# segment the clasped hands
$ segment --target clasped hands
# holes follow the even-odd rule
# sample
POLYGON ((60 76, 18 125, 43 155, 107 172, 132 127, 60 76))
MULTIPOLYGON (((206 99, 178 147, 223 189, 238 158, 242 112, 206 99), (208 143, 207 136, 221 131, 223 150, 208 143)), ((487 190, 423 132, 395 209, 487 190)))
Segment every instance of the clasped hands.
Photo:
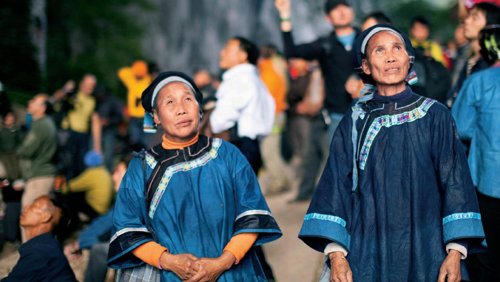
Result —
POLYGON ((220 257, 216 258, 198 258, 190 254, 177 254, 177 255, 165 252, 161 255, 160 260, 161 267, 165 270, 174 272, 181 280, 189 282, 197 282, 216 281, 219 276, 225 271, 227 270, 235 263, 236 259, 234 255, 227 251, 224 251, 220 257))

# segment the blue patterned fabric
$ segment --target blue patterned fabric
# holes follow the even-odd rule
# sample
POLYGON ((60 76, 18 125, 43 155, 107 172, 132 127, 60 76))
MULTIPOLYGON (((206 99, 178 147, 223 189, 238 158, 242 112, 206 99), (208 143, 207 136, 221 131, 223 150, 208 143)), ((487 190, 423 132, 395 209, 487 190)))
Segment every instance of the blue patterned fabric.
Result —
MULTIPOLYGON (((121 185, 115 207, 113 235, 110 245, 108 265, 114 268, 120 269, 137 266, 143 263, 130 253, 134 249, 145 242, 154 240, 174 254, 189 253, 197 257, 218 257, 232 237, 237 234, 247 232, 260 233, 255 246, 275 240, 281 236, 281 232, 270 211, 261 192, 256 176, 247 161, 235 146, 219 139, 210 139, 201 135, 199 143, 181 150, 166 150, 156 147, 158 162, 153 161, 147 154, 143 159, 137 157, 132 160, 121 185), (152 188, 144 186, 152 172, 159 173, 163 177, 157 177, 151 183, 152 188)), ((250 250, 240 263, 222 274, 219 281, 267 281, 254 251, 250 250)), ((173 272, 161 271, 161 281, 181 281, 173 272)))
MULTIPOLYGON (((477 201, 462 145, 458 139, 453 120, 448 110, 441 104, 415 94, 407 87, 405 91, 392 97, 382 97, 375 93, 373 98, 358 105, 362 110, 353 126, 352 110, 346 114, 335 134, 331 143, 328 161, 306 215, 299 237, 312 248, 320 252, 331 242, 337 242, 349 251, 347 258, 352 269, 354 281, 436 281, 440 267, 446 255, 445 244, 451 241, 464 240, 469 247, 478 246, 484 237, 477 201), (353 190, 354 168, 358 168, 356 186, 353 190), (352 132, 359 134, 356 140, 357 146, 353 146, 352 132)), ((467 277, 464 269, 462 277, 467 277)))

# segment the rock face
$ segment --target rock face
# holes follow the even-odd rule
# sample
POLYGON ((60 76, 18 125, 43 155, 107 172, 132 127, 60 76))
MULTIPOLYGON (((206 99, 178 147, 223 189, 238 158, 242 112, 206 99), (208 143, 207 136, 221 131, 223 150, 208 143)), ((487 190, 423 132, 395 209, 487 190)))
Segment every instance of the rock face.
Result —
MULTIPOLYGON (((190 72, 199 67, 207 68, 214 73, 218 73, 218 55, 228 38, 236 35, 245 37, 259 44, 273 43, 281 49, 281 35, 279 29, 279 17, 274 5, 274 0, 185 0, 181 1, 173 0, 151 0, 156 7, 146 15, 140 15, 141 20, 145 23, 147 31, 143 43, 144 54, 158 64, 161 70, 174 69, 190 72)), ((329 26, 324 20, 322 11, 323 1, 306 1, 293 1, 293 8, 294 34, 297 41, 309 41, 320 35, 328 32, 329 26)))
MULTIPOLYGON (((195 69, 200 67, 207 68, 214 73, 218 72, 218 61, 219 53, 228 39, 236 35, 246 37, 259 45, 272 43, 282 50, 282 40, 279 28, 279 17, 274 5, 274 0, 150 0, 155 7, 150 13, 137 15, 137 19, 144 23, 146 28, 143 44, 144 54, 151 60, 157 63, 161 70, 173 69, 180 70, 190 73, 195 69)), ((319 36, 328 33, 331 29, 330 25, 325 21, 323 9, 324 0, 292 0, 294 34, 296 42, 307 42, 313 40, 319 36)), ((347 0, 356 11, 358 20, 370 11, 377 10, 387 10, 390 0, 347 0)))

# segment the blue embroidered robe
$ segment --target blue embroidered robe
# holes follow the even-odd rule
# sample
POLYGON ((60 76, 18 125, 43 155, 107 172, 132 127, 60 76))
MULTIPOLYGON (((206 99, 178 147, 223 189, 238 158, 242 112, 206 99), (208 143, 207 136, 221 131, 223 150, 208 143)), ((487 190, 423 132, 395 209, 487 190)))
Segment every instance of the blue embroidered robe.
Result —
MULTIPOLYGON (((255 246, 275 240, 281 236, 281 231, 273 218, 262 194, 256 177, 251 167, 235 146, 220 139, 210 139, 202 135, 196 144, 180 150, 165 150, 159 145, 146 152, 143 158, 135 157, 131 162, 122 182, 118 195, 113 218, 114 225, 108 258, 108 266, 119 269, 133 267, 143 263, 130 252, 143 243, 154 240, 174 254, 189 253, 197 257, 207 257, 212 258, 220 256, 225 246, 234 235, 247 232, 259 233, 255 246), (152 172, 163 176, 148 182, 149 186, 144 188, 152 172)), ((238 265, 234 266, 220 276, 218 281, 267 281, 255 253, 251 249, 238 265)), ((174 273, 169 271, 161 271, 161 281, 181 281, 174 273)))
POLYGON ((328 161, 305 218, 299 237, 313 249, 323 252, 328 243, 337 242, 349 252, 347 258, 352 269, 354 281, 437 281, 439 269, 446 255, 445 244, 459 240, 465 245, 479 242, 484 236, 477 202, 464 151, 459 141, 452 117, 447 109, 436 101, 414 94, 407 88, 404 92, 389 98, 379 96, 361 105, 362 112, 353 129, 352 108, 344 117, 332 140, 328 161), (353 175, 357 175, 357 185, 353 185, 353 175), (351 139, 354 133, 358 138, 351 139))

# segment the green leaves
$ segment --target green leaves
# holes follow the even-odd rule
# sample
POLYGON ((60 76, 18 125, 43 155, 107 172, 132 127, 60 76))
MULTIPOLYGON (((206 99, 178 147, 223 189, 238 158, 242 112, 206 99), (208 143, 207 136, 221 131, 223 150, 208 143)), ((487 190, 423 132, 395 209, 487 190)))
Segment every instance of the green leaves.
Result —
POLYGON ((153 8, 152 4, 147 0, 134 1, 130 0, 108 0, 104 1, 90 0, 75 0, 69 1, 47 0, 47 6, 48 26, 48 74, 47 79, 52 89, 59 87, 69 78, 78 80, 84 73, 94 73, 101 83, 116 91, 119 85, 116 75, 117 69, 137 59, 142 58, 140 39, 142 35, 141 23, 137 21, 135 15, 139 13, 144 13, 153 8))

